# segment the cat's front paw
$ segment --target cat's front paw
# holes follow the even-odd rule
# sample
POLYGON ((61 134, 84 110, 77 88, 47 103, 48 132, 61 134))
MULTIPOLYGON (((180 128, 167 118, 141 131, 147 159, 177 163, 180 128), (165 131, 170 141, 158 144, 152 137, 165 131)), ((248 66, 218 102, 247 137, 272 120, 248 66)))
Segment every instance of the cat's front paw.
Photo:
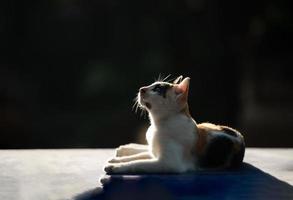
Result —
POLYGON ((105 166, 104 171, 108 174, 119 174, 123 173, 128 172, 128 170, 127 166, 125 166, 121 164, 109 164, 105 166))
POLYGON ((110 178, 111 179, 109 175, 104 175, 104 176, 100 178, 100 182, 103 186, 104 185, 110 182, 110 178))
POLYGON ((108 166, 107 164, 104 168, 104 171, 108 174, 112 174, 114 172, 114 168, 115 166, 110 164, 108 166))

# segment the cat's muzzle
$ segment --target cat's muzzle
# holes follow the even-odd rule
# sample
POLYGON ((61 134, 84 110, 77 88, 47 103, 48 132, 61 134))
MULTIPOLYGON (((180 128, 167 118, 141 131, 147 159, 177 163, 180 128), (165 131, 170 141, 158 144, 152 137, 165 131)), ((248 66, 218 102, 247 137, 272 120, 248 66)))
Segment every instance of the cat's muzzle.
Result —
POLYGON ((142 106, 140 107, 144 107, 150 109, 151 108, 151 104, 146 101, 145 102, 146 94, 147 93, 143 93, 140 91, 138 95, 138 103, 142 106))

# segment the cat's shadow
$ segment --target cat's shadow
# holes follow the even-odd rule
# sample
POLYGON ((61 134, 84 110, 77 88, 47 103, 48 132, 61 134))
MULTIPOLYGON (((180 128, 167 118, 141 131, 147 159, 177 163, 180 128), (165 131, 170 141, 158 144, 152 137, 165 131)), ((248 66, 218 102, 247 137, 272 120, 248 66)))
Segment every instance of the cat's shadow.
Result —
POLYGON ((105 183, 103 188, 98 188, 87 191, 74 197, 74 200, 126 199, 163 199, 217 199, 266 199, 293 199, 293 186, 290 185, 259 169, 248 163, 244 163, 242 167, 236 171, 205 171, 188 174, 178 175, 165 174, 163 175, 118 175, 109 176, 107 183, 105 183))

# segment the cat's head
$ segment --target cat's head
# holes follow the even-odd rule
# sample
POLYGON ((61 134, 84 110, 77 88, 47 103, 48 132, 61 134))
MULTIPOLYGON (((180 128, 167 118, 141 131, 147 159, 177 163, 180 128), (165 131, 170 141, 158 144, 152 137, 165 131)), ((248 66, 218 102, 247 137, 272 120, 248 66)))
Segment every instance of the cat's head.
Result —
POLYGON ((188 98, 189 86, 190 78, 188 77, 184 78, 180 76, 172 83, 161 81, 157 81, 148 86, 140 87, 138 95, 138 102, 142 108, 146 109, 152 116, 157 117, 167 117, 174 114, 182 112, 188 112, 188 106, 187 102, 188 98))

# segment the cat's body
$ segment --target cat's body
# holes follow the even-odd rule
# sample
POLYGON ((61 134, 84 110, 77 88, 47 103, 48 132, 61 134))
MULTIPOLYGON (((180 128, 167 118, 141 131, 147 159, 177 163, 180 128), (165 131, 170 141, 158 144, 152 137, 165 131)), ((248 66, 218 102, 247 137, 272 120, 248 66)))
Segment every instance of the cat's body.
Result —
POLYGON ((177 83, 183 78, 179 77, 173 84, 165 82, 156 82, 149 86, 141 88, 138 97, 139 104, 148 111, 151 123, 146 134, 148 145, 143 145, 131 144, 122 146, 117 149, 117 154, 115 158, 109 161, 110 163, 105 168, 106 173, 181 173, 193 171, 201 169, 219 169, 237 167, 242 163, 245 148, 243 136, 237 131, 231 128, 224 126, 219 126, 208 123, 197 124, 190 115, 187 102, 189 85, 189 78, 185 78, 181 83, 177 83))

